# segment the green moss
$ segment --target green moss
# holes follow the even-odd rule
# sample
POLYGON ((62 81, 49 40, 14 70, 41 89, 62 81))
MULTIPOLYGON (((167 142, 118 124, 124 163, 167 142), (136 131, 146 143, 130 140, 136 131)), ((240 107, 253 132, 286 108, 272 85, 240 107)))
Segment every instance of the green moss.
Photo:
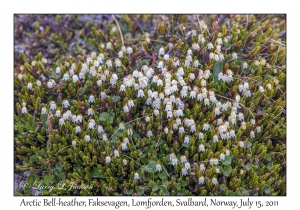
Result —
POLYGON ((53 190, 43 189, 34 192, 30 187, 15 190, 15 195, 219 195, 286 195, 286 53, 284 33, 286 29, 285 16, 253 15, 247 17, 243 15, 227 16, 221 23, 216 15, 205 15, 198 18, 194 15, 152 15, 123 15, 119 17, 83 16, 46 16, 24 16, 33 23, 24 33, 23 22, 16 17, 15 34, 19 41, 26 43, 25 33, 34 34, 32 43, 26 45, 27 53, 16 51, 14 93, 15 100, 14 131, 16 169, 19 173, 26 172, 29 179, 46 186, 54 186, 53 190), (49 26, 42 30, 44 17, 50 18, 54 27, 65 22, 70 24, 61 31, 49 26), (69 189, 73 185, 79 185, 81 189, 69 189), (200 169, 201 162, 206 166, 204 170, 200 169), (199 183, 199 177, 204 178, 204 183, 199 183), (204 145, 204 150, 199 150, 200 145, 204 145))

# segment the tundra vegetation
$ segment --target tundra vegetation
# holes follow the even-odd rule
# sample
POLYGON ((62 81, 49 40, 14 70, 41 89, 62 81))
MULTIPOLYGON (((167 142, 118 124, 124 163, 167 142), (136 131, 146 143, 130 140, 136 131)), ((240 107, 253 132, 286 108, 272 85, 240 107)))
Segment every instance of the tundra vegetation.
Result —
POLYGON ((107 196, 148 195, 224 196, 229 195, 286 195, 286 20, 284 15, 140 15, 15 15, 14 24, 15 48, 14 71, 14 142, 15 174, 15 195, 103 195, 107 196), (51 190, 40 186, 54 186, 51 190), (28 184, 19 186, 22 181, 28 184))

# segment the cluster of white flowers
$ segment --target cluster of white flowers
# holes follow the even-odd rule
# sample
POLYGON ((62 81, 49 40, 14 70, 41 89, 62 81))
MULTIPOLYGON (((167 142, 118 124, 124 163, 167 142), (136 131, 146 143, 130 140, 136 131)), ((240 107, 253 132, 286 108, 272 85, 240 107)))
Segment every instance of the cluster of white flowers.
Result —
MULTIPOLYGON (((236 138, 236 131, 233 126, 240 126, 243 131, 247 128, 243 112, 244 108, 241 104, 244 98, 252 96, 253 90, 263 93, 265 87, 254 88, 245 80, 238 85, 238 92, 233 99, 224 100, 213 91, 208 88, 213 76, 209 69, 198 69, 197 74, 190 69, 197 68, 201 65, 200 61, 193 57, 200 50, 200 46, 209 50, 209 58, 219 62, 226 59, 222 51, 222 45, 229 40, 218 38, 215 43, 205 43, 205 39, 202 35, 198 35, 198 43, 193 43, 182 61, 164 51, 173 49, 173 44, 159 48, 158 53, 160 60, 154 65, 144 65, 123 77, 112 70, 121 67, 124 56, 130 56, 134 53, 131 47, 122 46, 117 54, 117 58, 108 59, 103 53, 97 55, 94 51, 82 64, 80 70, 77 75, 74 70, 78 67, 73 62, 69 70, 63 73, 61 67, 56 68, 55 73, 61 76, 61 80, 75 83, 84 82, 87 76, 95 77, 94 86, 100 88, 105 84, 109 86, 116 86, 118 92, 123 94, 132 93, 129 99, 123 102, 123 113, 129 114, 142 103, 153 111, 143 120, 147 123, 151 122, 149 116, 164 118, 172 123, 163 126, 163 133, 183 135, 183 143, 189 145, 194 136, 198 136, 199 140, 197 144, 199 153, 204 153, 207 145, 202 141, 215 130, 211 139, 215 143, 221 140, 228 140, 236 138), (215 125, 205 120, 198 124, 194 119, 186 116, 186 100, 198 105, 210 109, 215 117, 215 125), (173 64, 172 71, 168 68, 168 64, 173 64)), ((97 105, 96 95, 90 94, 87 101, 92 107, 88 108, 86 112, 88 118, 73 114, 70 110, 70 103, 67 99, 62 101, 62 107, 58 107, 56 103, 52 101, 41 109, 41 114, 48 114, 48 110, 53 111, 59 126, 64 125, 68 121, 76 124, 75 133, 80 135, 85 121, 89 130, 97 129, 105 142, 112 137, 105 133, 105 129, 93 119, 96 113, 92 105, 97 105)), ((185 156, 177 156, 172 152, 169 161, 172 166, 178 165, 179 159, 184 166, 181 171, 183 176, 188 175, 191 165, 185 156)), ((234 72, 228 69, 216 76, 223 82, 230 83, 234 81, 234 72)), ((213 158, 207 161, 213 166, 218 165, 218 161, 224 161, 226 156, 230 154, 230 150, 221 152, 219 159, 213 158)), ((119 149, 121 152, 130 150, 128 137, 124 137, 119 149)), ((132 129, 126 129, 124 122, 120 122, 118 127, 121 131, 125 130, 130 137, 133 133, 132 129)), ((119 157, 119 151, 115 150, 104 159, 107 164, 111 162, 110 156, 119 157)), ((263 130, 259 127, 254 128, 250 133, 250 138, 255 138, 255 132, 258 134, 263 130)), ((105 100, 109 97, 105 90, 101 90, 99 97, 105 100)), ((47 83, 47 87, 51 89, 57 85, 51 78, 47 83)), ((146 130, 146 135, 149 139, 155 136, 151 128, 146 130)), ((29 91, 34 90, 34 84, 30 82, 26 86, 29 91)), ((21 114, 27 114, 26 104, 22 106, 21 114)), ((107 50, 111 50, 113 43, 109 42, 105 45, 107 50)), ((202 175, 199 179, 199 184, 205 184, 205 179, 202 175)), ((162 165, 158 163, 155 170, 159 172, 162 170, 162 165)), ((271 90, 274 83, 265 85, 267 90, 271 90)), ((239 55, 232 52, 232 59, 237 60, 239 55)), ((199 170, 203 171, 207 168, 201 162, 199 170)), ((90 136, 84 134, 85 141, 90 143, 90 136)), ((196 31, 191 31, 186 35, 197 36, 196 31)), ((200 25, 204 30, 207 26, 202 21, 200 25)), ((135 172, 134 179, 140 179, 139 174, 135 172)), ((217 179, 213 177, 212 184, 218 184, 217 179)), ((238 145, 244 148, 244 142, 240 141, 238 145)), ((259 61, 256 65, 263 65, 264 61, 259 61)), ((247 68, 248 64, 244 62, 242 68, 247 68)), ((37 81, 37 86, 42 86, 41 81, 37 81)), ((19 74, 18 78, 22 81, 23 75, 19 74)), ((123 158, 123 165, 127 164, 127 160, 123 158)), ((255 121, 253 118, 250 124, 255 125, 255 121)))

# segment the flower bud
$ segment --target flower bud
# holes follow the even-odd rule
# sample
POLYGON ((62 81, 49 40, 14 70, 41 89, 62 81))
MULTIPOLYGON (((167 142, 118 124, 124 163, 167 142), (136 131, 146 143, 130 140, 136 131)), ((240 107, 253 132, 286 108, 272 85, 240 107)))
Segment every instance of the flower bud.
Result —
POLYGON ((86 142, 90 142, 90 136, 89 135, 85 135, 85 140, 86 142))
POLYGON ((74 139, 72 142, 72 146, 75 147, 76 147, 76 141, 74 139))
POLYGON ((127 165, 127 160, 125 159, 123 159, 122 162, 124 165, 127 165))
POLYGON ((109 156, 108 155, 105 159, 105 163, 107 164, 111 162, 111 157, 109 156))

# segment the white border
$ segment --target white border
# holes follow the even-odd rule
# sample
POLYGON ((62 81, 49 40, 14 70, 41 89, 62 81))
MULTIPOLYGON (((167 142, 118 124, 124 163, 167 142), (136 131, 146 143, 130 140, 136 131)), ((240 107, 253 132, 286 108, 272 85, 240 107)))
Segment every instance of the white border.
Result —
MULTIPOLYGON (((0 60, 1 64, 0 75, 1 106, 0 111, 1 144, 0 149, 1 160, 0 201, 0 206, 4 209, 18 208, 22 198, 13 196, 13 14, 18 13, 125 13, 230 13, 287 13, 287 41, 288 45, 287 50, 288 60, 287 58, 288 103, 287 116, 288 122, 287 135, 288 139, 287 148, 288 173, 287 186, 287 197, 250 197, 251 200, 278 200, 280 205, 278 209, 286 207, 291 207, 291 209, 297 209, 299 196, 299 174, 298 159, 296 155, 299 149, 299 141, 297 138, 299 127, 297 119, 299 114, 298 107, 299 89, 300 69, 299 66, 299 53, 296 47, 299 46, 299 21, 300 17, 297 10, 298 6, 286 1, 279 0, 247 1, 242 1, 238 0, 230 1, 215 0, 211 1, 161 1, 156 0, 146 1, 132 1, 124 0, 117 3, 114 1, 80 1, 76 0, 70 1, 54 1, 15 0, 2 2, 0 16, 1 35, 0 38, 0 60)), ((239 200, 239 197, 214 197, 224 200, 239 200)), ((102 197, 102 199, 109 200, 127 199, 122 197, 102 197)), ((179 197, 165 197, 174 201, 179 197)), ((139 197, 135 200, 144 200, 146 197, 139 197)), ((38 197, 25 197, 28 199, 35 199, 38 197)), ((64 200, 68 200, 72 197, 64 197, 64 200)), ((76 197, 79 199, 89 199, 82 197, 76 197)), ((166 207, 152 208, 155 209, 161 209, 166 207)))

